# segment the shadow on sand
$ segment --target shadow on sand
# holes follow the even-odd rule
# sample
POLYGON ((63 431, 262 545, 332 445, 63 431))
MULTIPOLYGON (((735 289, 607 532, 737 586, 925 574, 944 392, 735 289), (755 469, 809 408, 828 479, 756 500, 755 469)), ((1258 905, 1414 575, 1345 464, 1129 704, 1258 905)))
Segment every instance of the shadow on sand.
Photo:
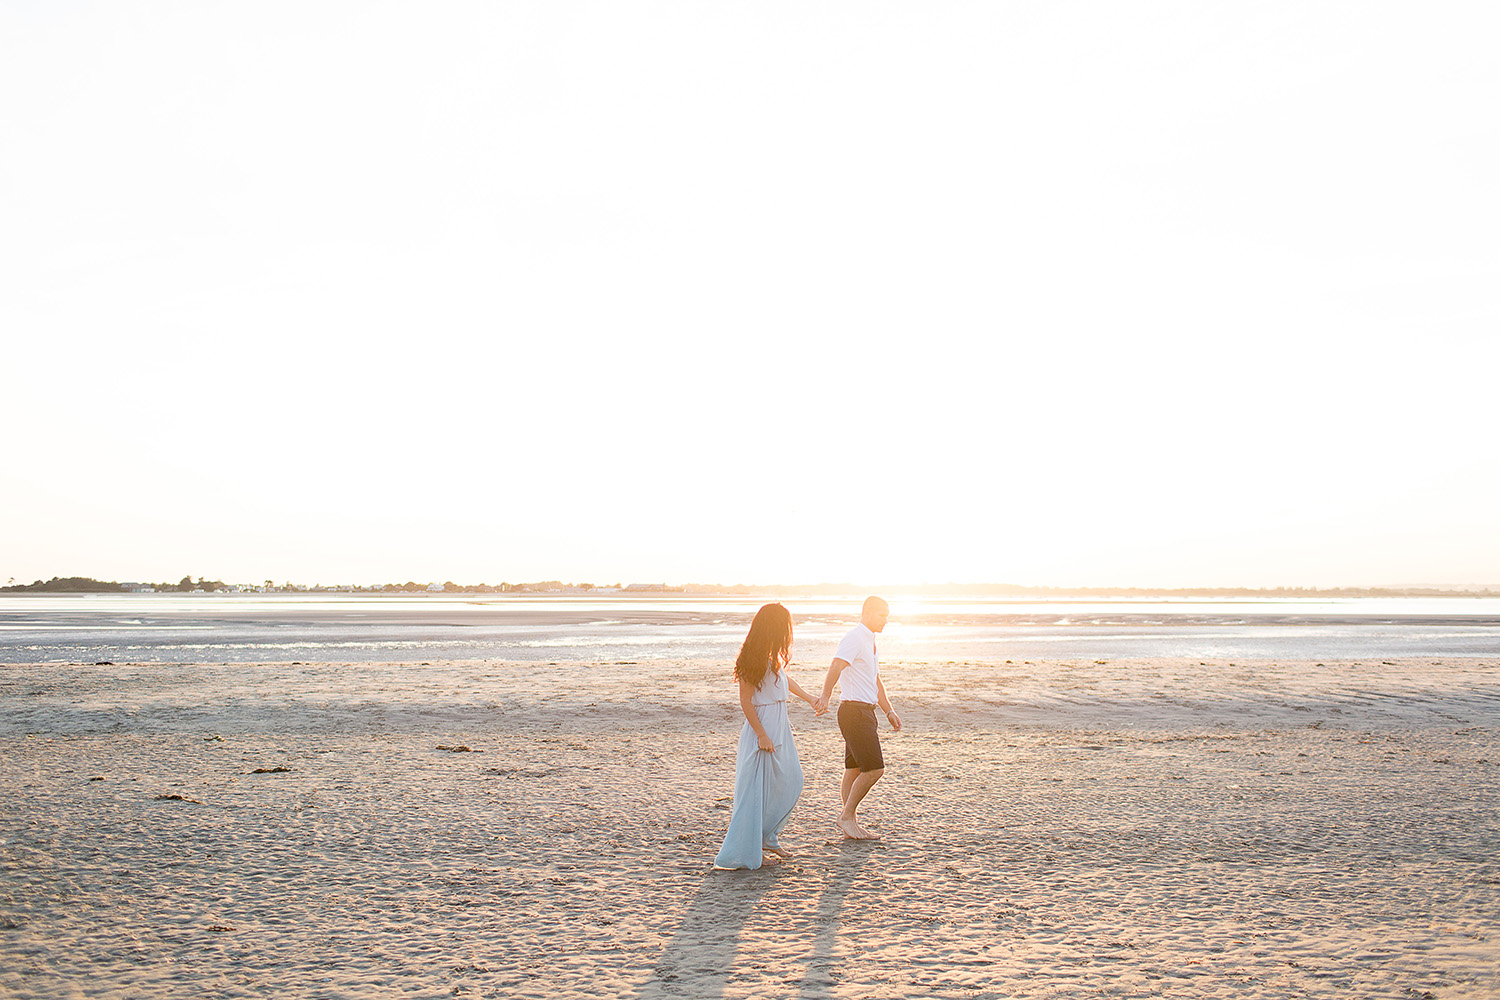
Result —
POLYGON ((657 961, 649 978, 635 994, 639 998, 693 997, 704 998, 723 996, 741 946, 742 932, 752 913, 785 873, 781 866, 750 872, 707 871, 699 889, 657 961))
POLYGON ((773 890, 819 893, 810 925, 787 925, 787 932, 796 935, 797 959, 786 968, 789 981, 795 982, 799 996, 812 1000, 830 997, 837 982, 834 953, 842 928, 841 911, 868 854, 868 845, 850 840, 839 843, 836 856, 809 868, 804 864, 779 866, 752 872, 708 872, 653 968, 650 976, 634 995, 641 1000, 684 997, 703 998, 723 997, 735 976, 749 920, 773 890))
POLYGON ((857 875, 867 861, 870 845, 866 842, 843 840, 838 843, 836 858, 827 862, 821 873, 821 889, 813 922, 803 973, 798 985, 798 995, 807 1000, 830 997, 836 982, 834 951, 842 928, 842 910, 857 875))

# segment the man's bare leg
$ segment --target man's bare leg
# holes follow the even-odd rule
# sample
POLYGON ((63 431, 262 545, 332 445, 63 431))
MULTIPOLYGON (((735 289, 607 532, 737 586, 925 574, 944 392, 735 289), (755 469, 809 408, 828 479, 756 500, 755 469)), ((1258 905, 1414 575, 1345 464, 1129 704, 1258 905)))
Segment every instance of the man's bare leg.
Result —
POLYGON ((836 824, 845 837, 852 839, 880 839, 866 831, 858 824, 856 816, 857 807, 871 788, 883 774, 883 768, 870 771, 857 771, 844 803, 844 809, 836 824))
POLYGON ((840 792, 841 805, 847 803, 852 785, 861 772, 856 768, 845 768, 843 775, 840 792))

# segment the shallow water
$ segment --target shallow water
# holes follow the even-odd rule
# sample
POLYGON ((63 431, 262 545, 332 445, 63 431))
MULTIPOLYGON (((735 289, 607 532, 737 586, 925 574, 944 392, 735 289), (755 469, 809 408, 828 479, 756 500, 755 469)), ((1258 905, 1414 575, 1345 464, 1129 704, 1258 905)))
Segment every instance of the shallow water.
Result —
MULTIPOLYGON (((23 595, 0 598, 0 662, 294 662, 298 661, 409 662, 460 658, 571 662, 733 657, 760 598, 653 595, 649 597, 341 595, 144 595, 23 595)), ((881 640, 882 657, 912 662, 1039 657, 1123 657, 1356 658, 1500 655, 1500 598, 1456 598, 1015 601, 894 599, 892 621, 881 640)), ((858 614, 859 600, 820 598, 782 598, 797 619, 797 658, 825 660, 858 614)))

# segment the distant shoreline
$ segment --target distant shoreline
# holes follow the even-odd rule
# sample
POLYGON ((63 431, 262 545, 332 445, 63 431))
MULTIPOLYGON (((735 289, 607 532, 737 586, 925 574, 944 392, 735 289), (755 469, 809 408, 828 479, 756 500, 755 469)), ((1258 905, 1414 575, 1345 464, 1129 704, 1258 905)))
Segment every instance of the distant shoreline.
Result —
POLYGON ((1058 587, 994 584, 859 585, 847 583, 737 585, 701 584, 637 584, 604 586, 546 581, 536 583, 466 584, 405 584, 309 586, 289 583, 278 586, 239 584, 200 580, 198 584, 142 584, 75 578, 57 578, 1 587, 0 594, 172 594, 177 596, 248 595, 447 596, 585 596, 606 599, 654 598, 665 595, 709 597, 792 596, 861 597, 871 593, 924 597, 1052 600, 1057 599, 1294 598, 1401 598, 1405 597, 1500 598, 1500 586, 1360 587, 1195 587, 1173 588, 1120 587, 1058 587))

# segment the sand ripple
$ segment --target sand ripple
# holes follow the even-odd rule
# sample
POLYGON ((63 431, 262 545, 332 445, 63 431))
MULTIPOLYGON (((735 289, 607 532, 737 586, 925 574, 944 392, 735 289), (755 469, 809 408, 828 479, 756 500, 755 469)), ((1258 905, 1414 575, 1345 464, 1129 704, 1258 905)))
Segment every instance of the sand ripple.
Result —
POLYGON ((841 756, 832 722, 793 712, 809 787, 784 839, 800 856, 762 873, 715 873, 708 868, 727 819, 737 717, 717 665, 665 664, 646 677, 599 669, 586 698, 533 665, 443 664, 416 678, 314 664, 298 680, 278 669, 127 666, 116 690, 94 668, 0 668, 0 996, 946 997, 1493 997, 1500 994, 1500 813, 1500 730, 1493 669, 1477 663, 1299 666, 1153 663, 941 665, 888 677, 910 731, 887 741, 891 769, 867 812, 884 841, 854 844, 829 836, 841 756))

